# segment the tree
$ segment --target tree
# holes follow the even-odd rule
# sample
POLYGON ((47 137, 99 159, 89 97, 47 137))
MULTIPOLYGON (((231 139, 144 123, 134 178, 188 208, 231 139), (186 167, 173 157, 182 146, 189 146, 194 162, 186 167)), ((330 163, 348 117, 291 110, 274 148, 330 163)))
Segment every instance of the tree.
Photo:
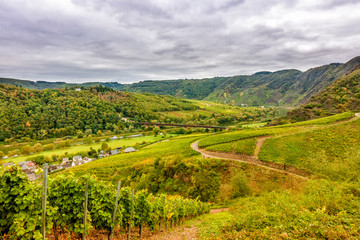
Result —
POLYGON ((93 135, 92 134, 92 129, 86 129, 85 132, 85 136, 93 135))
POLYGON ((78 138, 83 138, 84 137, 84 133, 80 130, 77 130, 76 134, 78 138))
POLYGON ((55 145, 52 143, 50 144, 45 145, 43 149, 46 150, 46 151, 55 149, 55 145))
POLYGON ((159 128, 155 127, 153 130, 155 137, 159 134, 160 130, 159 128))
POLYGON ((38 152, 42 152, 43 150, 43 148, 41 144, 39 143, 37 143, 33 146, 35 151, 38 152))
POLYGON ((19 155, 20 154, 20 150, 19 149, 15 149, 15 150, 8 152, 8 157, 13 157, 11 156, 19 155))
POLYGON ((98 136, 101 136, 102 134, 101 130, 98 130, 97 133, 98 136))
POLYGON ((28 144, 27 146, 23 146, 21 149, 21 153, 27 155, 31 153, 32 152, 34 152, 34 148, 29 146, 28 144))
POLYGON ((93 143, 93 138, 90 136, 92 135, 88 136, 84 139, 84 142, 85 144, 89 144, 93 143))
POLYGON ((231 183, 233 191, 233 198, 242 197, 243 197, 249 194, 250 193, 250 189, 248 185, 248 180, 246 176, 246 175, 241 172, 237 174, 231 179, 231 183))
POLYGON ((108 148, 108 144, 106 143, 102 143, 101 148, 103 150, 107 149, 108 148))

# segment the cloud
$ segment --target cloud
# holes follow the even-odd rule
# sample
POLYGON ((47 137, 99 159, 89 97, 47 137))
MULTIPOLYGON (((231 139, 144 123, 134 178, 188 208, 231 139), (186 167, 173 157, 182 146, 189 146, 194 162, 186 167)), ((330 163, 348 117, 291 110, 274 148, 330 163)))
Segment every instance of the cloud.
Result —
POLYGON ((0 76, 25 79, 74 82, 95 81, 106 81, 133 82, 148 79, 164 79, 195 78, 249 74, 264 70, 274 71, 287 68, 296 68, 302 70, 332 62, 344 62, 355 56, 360 55, 360 31, 358 27, 360 2, 353 0, 342 1, 282 0, 233 0, 199 1, 185 0, 174 1, 168 0, 33 0, 15 0, 10 1, 0 0, 0 76))

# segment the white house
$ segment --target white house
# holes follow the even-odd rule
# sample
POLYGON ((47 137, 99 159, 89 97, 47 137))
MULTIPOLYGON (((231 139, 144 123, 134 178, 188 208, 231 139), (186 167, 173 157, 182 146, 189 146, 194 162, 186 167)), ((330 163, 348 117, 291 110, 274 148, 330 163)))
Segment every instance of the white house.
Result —
POLYGON ((124 152, 125 153, 129 153, 137 151, 136 149, 132 147, 129 147, 125 149, 124 152))

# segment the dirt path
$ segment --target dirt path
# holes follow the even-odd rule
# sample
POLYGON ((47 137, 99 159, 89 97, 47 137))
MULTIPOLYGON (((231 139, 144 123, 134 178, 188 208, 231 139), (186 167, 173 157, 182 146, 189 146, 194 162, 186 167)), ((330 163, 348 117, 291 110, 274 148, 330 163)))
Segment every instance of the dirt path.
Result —
POLYGON ((234 154, 230 153, 214 152, 208 151, 204 149, 200 149, 198 146, 198 141, 195 142, 191 144, 191 148, 198 152, 199 152, 204 156, 202 157, 211 158, 215 158, 226 159, 236 161, 243 162, 251 164, 267 169, 279 172, 285 174, 296 176, 303 179, 308 179, 309 174, 308 174, 304 171, 293 167, 281 164, 268 162, 264 162, 259 160, 254 156, 251 156, 243 154, 234 154))
POLYGON ((197 234, 199 228, 195 226, 199 226, 200 220, 199 222, 195 222, 191 227, 185 226, 181 226, 177 227, 170 231, 159 233, 161 234, 156 234, 150 237, 144 239, 151 240, 188 240, 198 239, 197 234))
POLYGON ((259 137, 257 143, 256 142, 256 147, 254 152, 254 156, 258 159, 258 156, 262 147, 264 143, 267 138, 271 138, 273 136, 266 136, 262 137, 259 137))
MULTIPOLYGON (((198 239, 198 233, 199 229, 198 225, 199 226, 201 222, 200 220, 191 224, 191 226, 186 224, 186 222, 184 225, 176 227, 173 229, 169 231, 160 233, 161 234, 156 234, 150 237, 144 239, 151 240, 193 240, 198 239)), ((219 209, 212 209, 210 210, 210 214, 215 214, 227 211, 230 209, 228 208, 223 208, 219 209)))

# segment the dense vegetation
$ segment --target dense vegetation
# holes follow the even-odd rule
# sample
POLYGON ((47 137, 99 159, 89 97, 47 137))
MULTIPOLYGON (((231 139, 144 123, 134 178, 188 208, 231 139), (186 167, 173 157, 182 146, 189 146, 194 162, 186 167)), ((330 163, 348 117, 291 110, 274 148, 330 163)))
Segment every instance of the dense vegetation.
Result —
MULTIPOLYGON (((263 105, 274 106, 292 106, 305 103, 311 96, 318 93, 330 85, 337 79, 352 71, 357 68, 360 61, 360 57, 356 57, 344 64, 334 63, 310 69, 304 72, 296 70, 285 70, 274 72, 261 72, 251 75, 242 75, 230 77, 218 77, 202 79, 188 79, 157 81, 144 81, 132 84, 120 84, 112 82, 106 83, 85 83, 78 86, 86 87, 100 84, 118 90, 134 92, 145 92, 164 95, 170 95, 183 98, 197 99, 201 99, 224 103, 229 103, 237 105, 243 104, 247 104, 251 106, 259 106, 263 105)), ((61 82, 55 83, 44 82, 40 81, 36 82, 24 81, 12 79, 0 79, 0 83, 9 84, 31 88, 39 89, 73 87, 77 85, 73 84, 66 84, 61 82)))
POLYGON ((291 166, 305 170, 314 178, 319 180, 310 180, 300 190, 277 190, 239 199, 232 206, 229 213, 212 217, 204 218, 201 234, 210 239, 324 239, 357 239, 360 234, 359 229, 360 223, 358 214, 360 190, 358 176, 360 169, 360 139, 359 135, 360 127, 360 118, 356 117, 346 121, 344 120, 354 113, 345 113, 334 116, 258 130, 244 130, 244 133, 238 132, 218 134, 199 141, 211 145, 205 149, 214 151, 235 153, 235 147, 240 146, 242 152, 253 156, 255 138, 247 138, 243 140, 235 140, 244 137, 257 136, 262 132, 269 133, 272 137, 266 139, 259 155, 260 161, 274 162, 291 166), (206 226, 215 222, 216 226, 210 228, 206 226))
POLYGON ((299 108, 292 111, 288 113, 288 118, 294 121, 305 120, 309 119, 322 117, 347 111, 351 111, 360 110, 360 70, 356 70, 350 74, 343 77, 317 95, 312 97, 309 102, 299 108))
MULTIPOLYGON (((109 233, 115 228, 128 229, 136 227, 141 229, 146 226, 153 231, 162 221, 166 225, 177 224, 187 218, 194 217, 209 211, 209 205, 196 200, 185 199, 179 196, 169 196, 163 195, 155 196, 144 191, 132 193, 130 188, 122 188, 119 195, 116 219, 114 223, 113 214, 115 207, 116 191, 115 187, 108 183, 100 182, 86 176, 78 178, 60 175, 50 180, 48 186, 47 209, 47 233, 52 229, 55 236, 58 231, 68 231, 73 238, 75 234, 84 234, 84 214, 85 191, 88 191, 88 202, 86 235, 90 229, 105 230, 109 233)), ((41 224, 41 194, 40 185, 30 182, 17 165, 6 170, 0 178, 0 235, 7 234, 13 239, 42 239, 40 230, 41 224)))
POLYGON ((273 117, 279 115, 275 109, 247 108, 242 108, 216 104, 206 104, 199 102, 193 102, 169 96, 160 96, 147 93, 145 94, 119 92, 106 87, 99 86, 91 87, 78 91, 71 89, 60 89, 32 90, 10 86, 0 85, 0 141, 18 139, 43 139, 55 137, 62 137, 72 135, 95 134, 99 131, 105 130, 117 133, 124 131, 130 131, 135 128, 142 128, 136 122, 148 122, 152 121, 172 123, 201 124, 210 124, 214 125, 235 123, 242 121, 264 120, 269 116, 273 117), (124 117, 132 122, 122 120, 124 117))
POLYGON ((240 199, 232 209, 231 215, 226 218, 226 223, 222 222, 221 233, 216 239, 325 239, 358 239, 359 235, 360 217, 358 210, 360 206, 359 195, 360 189, 358 184, 336 183, 323 180, 316 181, 309 181, 304 189, 302 193, 291 191, 276 191, 259 196, 240 199))

